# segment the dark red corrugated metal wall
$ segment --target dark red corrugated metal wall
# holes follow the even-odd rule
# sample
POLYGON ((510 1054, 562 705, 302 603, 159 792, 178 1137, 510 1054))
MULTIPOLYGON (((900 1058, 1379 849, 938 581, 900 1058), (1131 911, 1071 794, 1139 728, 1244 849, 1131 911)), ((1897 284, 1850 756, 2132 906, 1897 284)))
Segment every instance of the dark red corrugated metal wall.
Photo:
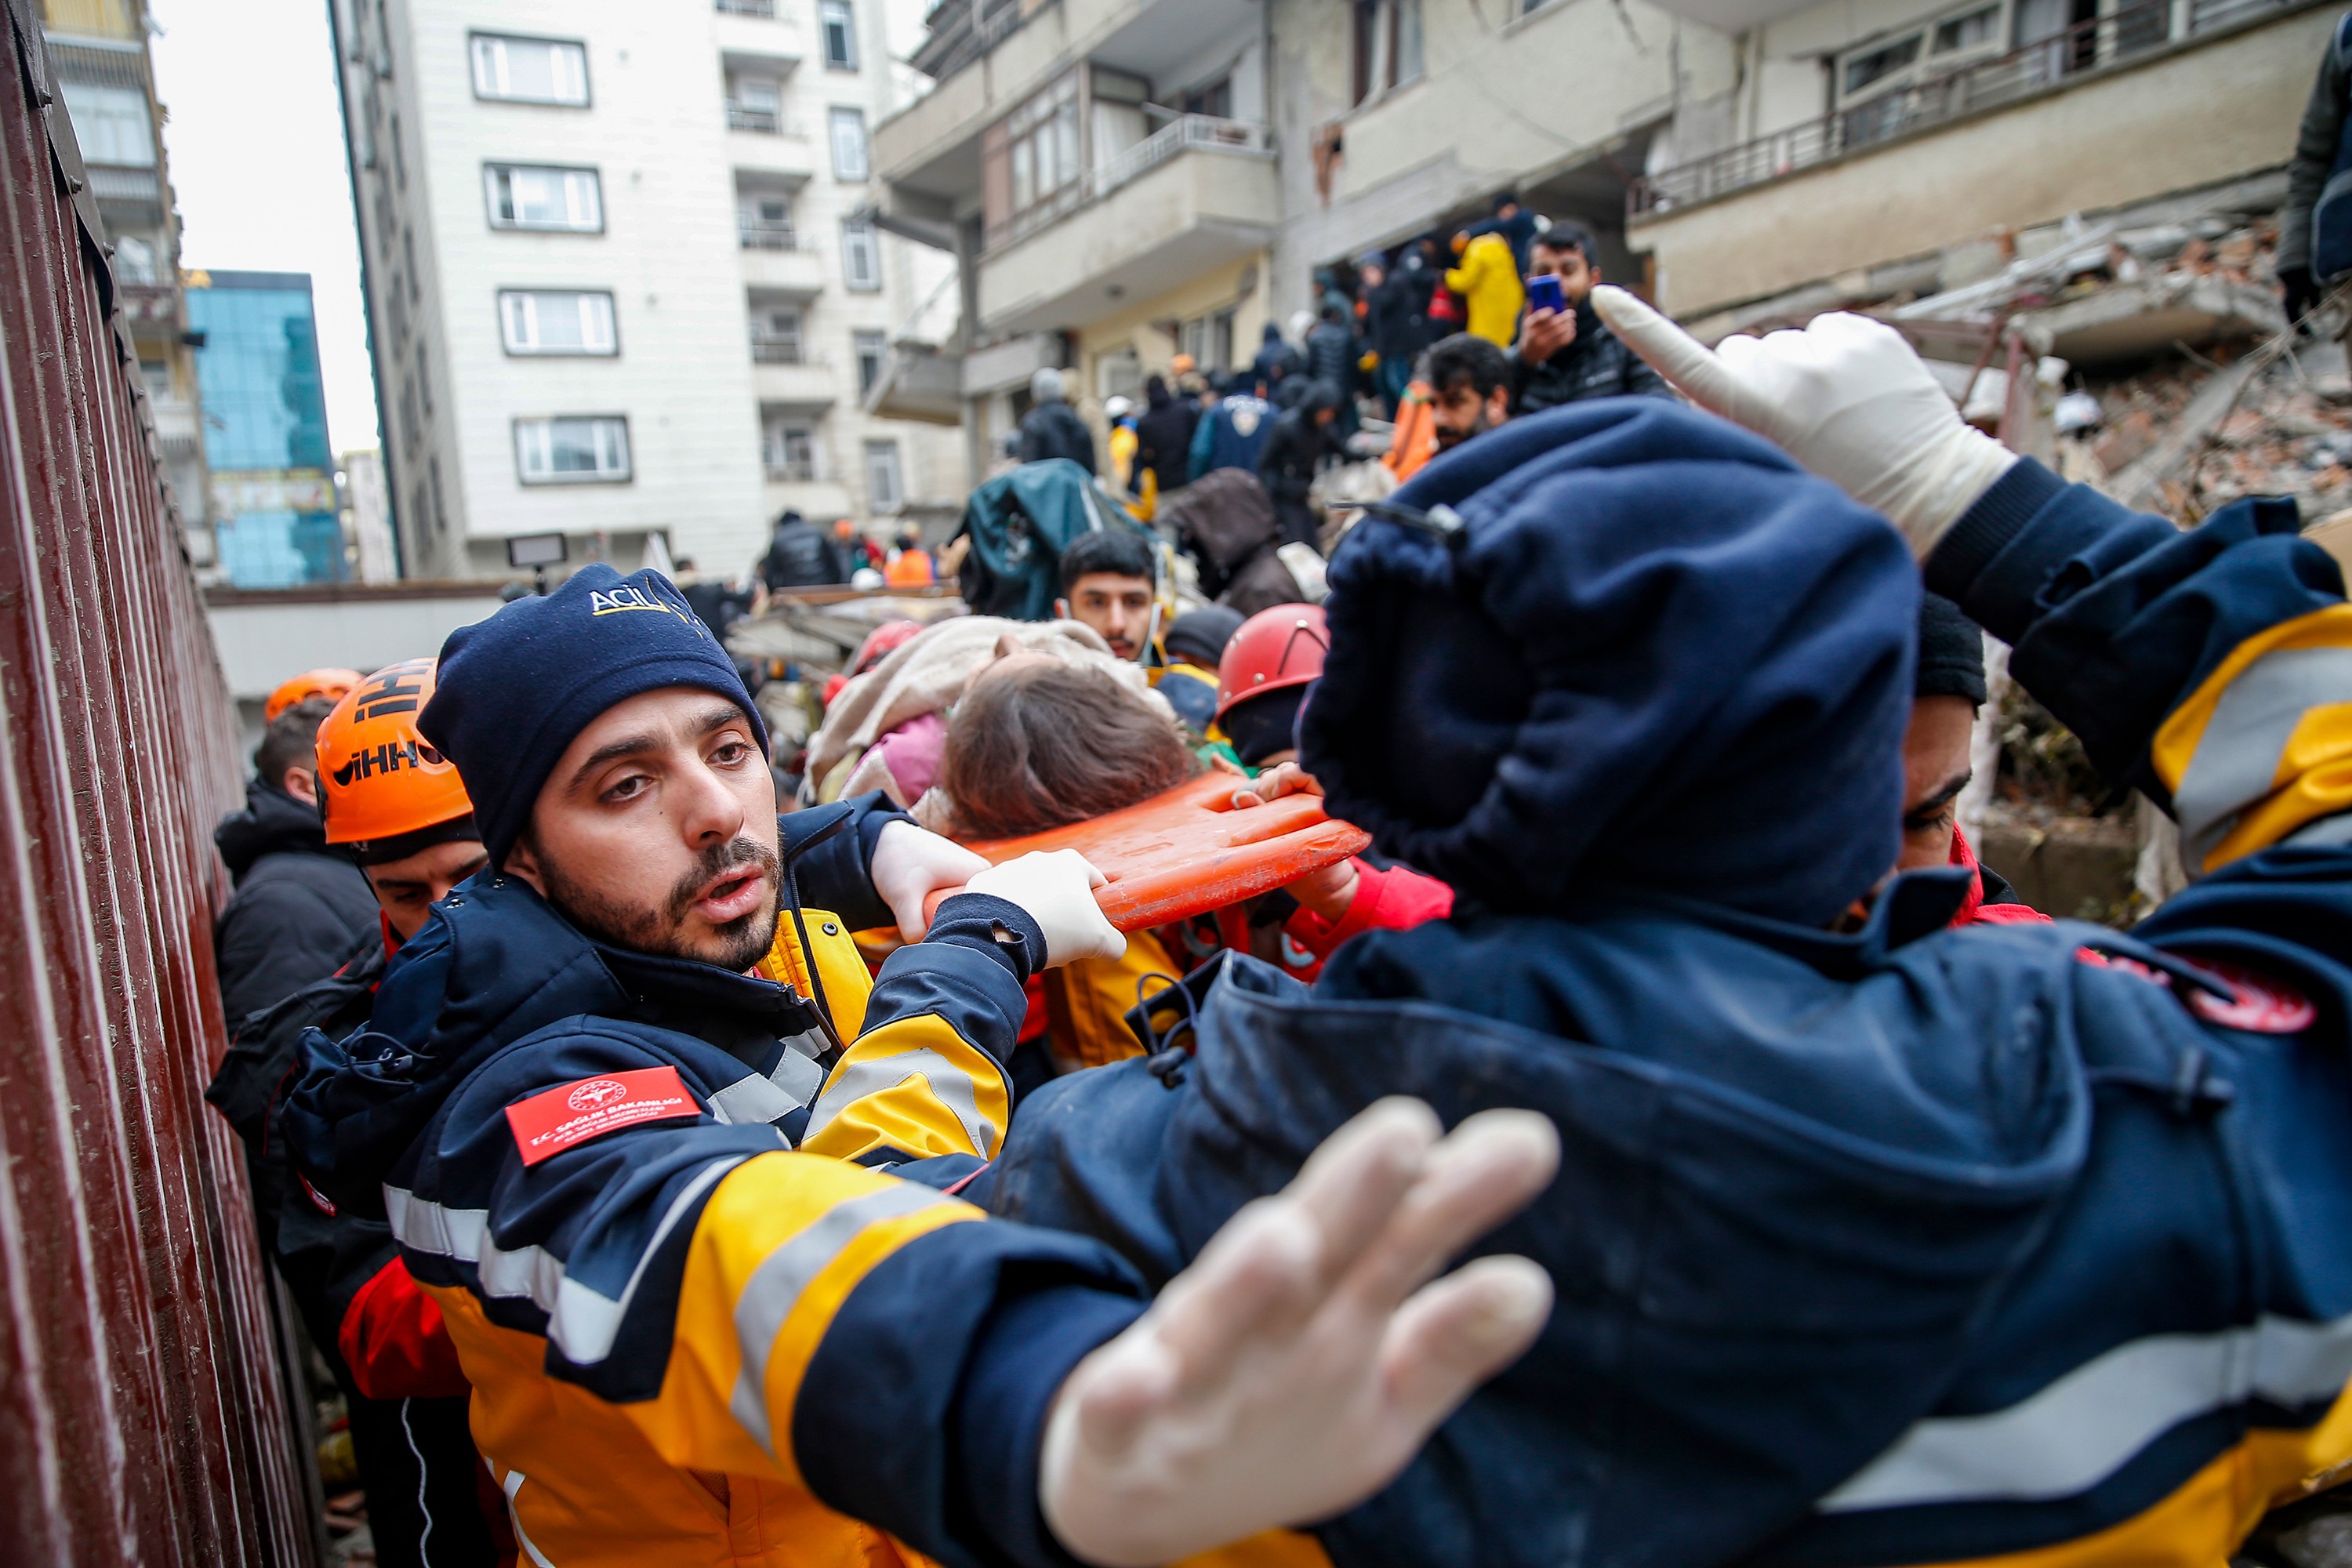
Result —
POLYGON ((65 110, 49 81, 31 0, 5 0, 8 48, 0 80, 0 1560, 12 1564, 289 1564, 308 1559, 306 1513, 240 1159, 232 1137, 200 1096, 224 1043, 209 936, 220 879, 209 829, 236 798, 240 771, 230 705, 170 500, 65 110))

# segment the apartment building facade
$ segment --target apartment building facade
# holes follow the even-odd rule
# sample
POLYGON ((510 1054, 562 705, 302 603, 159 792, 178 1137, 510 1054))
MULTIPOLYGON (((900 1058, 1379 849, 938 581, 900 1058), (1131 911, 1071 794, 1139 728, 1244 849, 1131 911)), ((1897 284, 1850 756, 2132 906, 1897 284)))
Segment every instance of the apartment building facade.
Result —
POLYGON ((976 434, 992 437, 1020 412, 1025 374, 1041 362, 1074 365, 1086 400, 1097 400, 1186 351, 1208 363, 1247 363, 1260 326, 1313 305, 1316 270, 1478 222, 1506 190, 1536 214, 1581 222, 1594 236, 1604 271, 1710 331, 1967 280, 1945 252, 2053 242, 2065 218, 2227 187, 2240 203, 2277 183, 2335 6, 2310 0, 939 0, 913 62, 933 86, 876 133, 883 220, 959 249, 971 267, 962 382, 976 434), (1229 312, 1235 357, 1224 359, 1216 311, 1229 312), (1196 119, 1212 103, 1232 126, 1196 119))
POLYGON ((154 94, 144 0, 40 0, 45 45, 63 100, 58 107, 69 120, 106 232, 115 287, 131 333, 160 442, 163 466, 186 531, 192 559, 202 573, 212 573, 216 559, 208 518, 208 488, 202 439, 202 407, 180 274, 180 224, 160 130, 163 114, 154 94))
POLYGON ((597 557, 634 570, 651 533, 712 573, 738 573, 763 549, 772 519, 784 508, 887 531, 906 513, 943 510, 961 500, 961 447, 952 430, 867 413, 895 342, 950 332, 955 303, 951 262, 858 220, 871 177, 870 129, 892 106, 891 0, 707 0, 654 7, 616 0, 336 0, 334 14, 392 499, 407 573, 429 577, 505 574, 509 539, 562 533, 572 562, 597 557))
POLYGON ((1253 0, 937 0, 910 64, 934 84, 927 95, 880 126, 876 141, 881 222, 954 251, 961 261, 967 331, 960 374, 976 465, 1026 412, 1030 374, 1044 364, 1068 368, 1077 406, 1098 422, 1105 398, 1139 395, 1145 377, 1186 353, 1206 368, 1248 363, 1268 315, 1267 271, 1280 221, 1280 189, 1268 115, 1265 5, 1253 0))

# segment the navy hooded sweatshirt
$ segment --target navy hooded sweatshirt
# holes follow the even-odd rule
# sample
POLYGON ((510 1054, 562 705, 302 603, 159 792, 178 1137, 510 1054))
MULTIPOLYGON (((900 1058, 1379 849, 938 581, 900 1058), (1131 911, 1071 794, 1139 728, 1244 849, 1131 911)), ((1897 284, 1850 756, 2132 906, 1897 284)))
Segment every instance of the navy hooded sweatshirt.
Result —
POLYGON ((1395 499, 1460 513, 1453 541, 1367 520, 1332 562, 1330 662, 1301 720, 1305 763, 1377 846, 1460 889, 1450 920, 1351 942, 1310 990, 1241 958, 1209 990, 1187 1064, 1140 1060, 1063 1079, 1026 1101, 989 1177, 994 1212, 1101 1237, 1156 1283, 1183 1266, 1244 1202, 1281 1186, 1335 1126, 1383 1094, 1418 1094, 1451 1123, 1488 1106, 1535 1107, 1559 1125, 1565 1161, 1554 1187, 1484 1244, 1547 1266, 1559 1301, 1536 1348, 1468 1402, 1393 1485, 1316 1532, 1338 1564, 1846 1564, 1948 1562, 2042 1549, 2050 1562, 2217 1563, 2269 1504, 2352 1450, 2340 1401, 2352 1359, 2352 617, 2336 569, 2279 502, 2239 502, 2187 534, 2021 462, 1974 506, 1926 565, 1927 582, 2015 647, 2012 672, 2081 737, 2102 770, 2174 810, 2203 879, 2128 935, 2079 923, 1944 930, 1966 877, 1924 870, 1887 885, 1858 934, 1824 928, 1895 861, 1918 574, 1892 530, 1759 441, 1700 413, 1631 398, 1572 406, 1515 424, 1439 459, 1395 499))

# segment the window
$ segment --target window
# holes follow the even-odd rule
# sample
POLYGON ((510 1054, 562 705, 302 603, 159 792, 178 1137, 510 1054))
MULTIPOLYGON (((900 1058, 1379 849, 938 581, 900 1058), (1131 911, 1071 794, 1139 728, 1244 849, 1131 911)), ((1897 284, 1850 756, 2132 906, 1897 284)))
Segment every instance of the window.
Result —
POLYGON ((501 228, 601 232, 603 225, 599 180, 594 170, 490 163, 485 167, 485 186, 491 227, 501 228))
POLYGON ((814 435, 813 429, 801 426, 772 424, 765 431, 764 464, 771 478, 786 482, 814 482, 818 478, 814 435))
POLYGON ((780 83, 773 78, 730 75, 728 89, 727 121, 729 129, 767 133, 780 133, 782 127, 780 83))
POLYGON ((560 416, 514 422, 518 476, 525 485, 625 481, 632 476, 626 422, 623 416, 560 416))
POLYGON ((1081 174, 1081 142, 1076 75, 1074 71, 1038 93, 982 135, 982 192, 986 227, 993 237, 1036 208, 1059 208, 1076 189, 1081 174))
POLYGON ((819 17, 824 62, 829 68, 849 70, 858 68, 851 0, 819 0, 819 17))
POLYGON ((1191 355, 1201 369, 1223 371, 1234 363, 1235 310, 1231 307, 1184 321, 1179 334, 1181 352, 1191 355))
POLYGON ((755 310, 751 319, 751 341, 754 363, 797 364, 804 363, 804 354, 802 315, 798 308, 786 306, 755 310))
POLYGON ((411 304, 421 303, 421 290, 420 275, 415 261, 413 229, 403 232, 402 246, 408 287, 408 295, 411 304))
POLYGON ((406 175, 400 117, 396 111, 389 115, 387 136, 396 189, 405 192, 406 175))
POLYGON ((504 346, 509 354, 549 356, 613 356, 617 351, 613 295, 607 291, 501 290, 497 297, 504 346))
POLYGON ((1899 39, 1872 47, 1850 55, 1843 60, 1841 79, 1843 92, 1851 97, 1906 68, 1918 58, 1923 39, 1921 34, 1914 33, 1899 39))
POLYGON ((834 174, 838 181, 862 182, 869 177, 866 133, 862 109, 836 106, 828 110, 834 174))
POLYGON ((139 88, 124 86, 105 86, 76 81, 59 82, 74 133, 87 163, 152 168, 156 161, 146 94, 139 88))
POLYGON ((428 473, 430 501, 430 523, 433 532, 437 535, 446 529, 446 516, 443 495, 442 477, 437 454, 428 458, 428 473))
POLYGON ((163 399, 170 397, 172 392, 169 363, 160 359, 150 359, 142 357, 137 362, 142 380, 151 398, 163 399))
POLYGON ((904 491, 898 443, 894 439, 865 442, 866 474, 869 510, 876 512, 896 512, 904 503, 904 491))
POLYGON ((436 411, 430 377, 428 355, 425 342, 420 340, 416 360, 416 375, 423 414, 429 419, 436 411))
POLYGON ((1185 91, 1181 96, 1180 106, 1184 113, 1221 119, 1231 118, 1232 100, 1230 77, 1220 77, 1211 83, 1185 91))
POLYGON ((753 249, 790 250, 797 248, 788 195, 763 193, 739 195, 739 229, 740 247, 753 249))
POLYGON ((878 240, 876 230, 870 223, 845 223, 842 232, 844 282, 847 289, 858 291, 877 291, 882 286, 878 240))
POLYGON ((486 100, 570 106, 587 106, 589 96, 584 45, 577 42, 475 34, 471 40, 475 95, 486 100))
POLYGON ((1994 42, 1998 36, 2000 6, 1995 5, 1943 20, 1936 26, 1932 53, 1938 55, 1976 48, 1994 42))
POLYGON ((404 449, 413 455, 421 434, 421 422, 415 385, 412 380, 404 378, 399 400, 404 449))
POLYGON ((1422 0, 1354 0, 1352 29, 1354 101, 1360 105, 1389 90, 1412 84, 1423 75, 1423 35, 1422 0))
POLYGON ((153 244, 136 236, 125 234, 118 237, 114 245, 113 267, 118 277, 126 283, 152 285, 159 281, 156 249, 153 244))
POLYGON ((853 347, 858 379, 858 388, 861 398, 868 395, 881 378, 887 353, 887 334, 878 331, 857 331, 853 333, 853 347))

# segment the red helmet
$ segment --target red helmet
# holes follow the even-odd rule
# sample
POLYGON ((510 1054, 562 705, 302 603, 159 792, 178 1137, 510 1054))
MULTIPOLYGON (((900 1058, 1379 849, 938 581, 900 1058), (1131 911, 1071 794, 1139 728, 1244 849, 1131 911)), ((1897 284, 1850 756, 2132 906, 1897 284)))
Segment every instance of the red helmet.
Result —
POLYGON ((845 673, 852 677, 864 674, 925 628, 918 622, 901 619, 884 623, 868 634, 853 656, 845 673))
POLYGON ((1220 658, 1216 716, 1219 720, 1237 703, 1267 692, 1310 682, 1322 675, 1330 639, 1323 609, 1309 604, 1277 605, 1248 618, 1228 641, 1220 658))

